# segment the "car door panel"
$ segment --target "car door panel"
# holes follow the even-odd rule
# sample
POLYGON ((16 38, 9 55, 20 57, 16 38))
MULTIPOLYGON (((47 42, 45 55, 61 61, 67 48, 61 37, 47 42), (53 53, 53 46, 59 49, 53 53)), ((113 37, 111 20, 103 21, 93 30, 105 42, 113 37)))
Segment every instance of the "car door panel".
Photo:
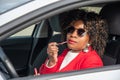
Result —
POLYGON ((100 68, 92 69, 82 70, 72 71, 61 73, 56 73, 44 75, 42 75, 35 77, 32 76, 24 77, 16 79, 11 79, 14 80, 120 80, 120 75, 119 77, 120 71, 120 65, 114 65, 112 66, 107 66, 100 68))
POLYGON ((4 50, 6 54, 13 64, 15 68, 18 72, 18 73, 25 72, 23 71, 28 72, 26 71, 27 69, 27 65, 29 57, 32 44, 32 42, 33 38, 31 37, 22 37, 12 38, 12 37, 7 39, 3 41, 2 40, 1 46, 2 44, 2 47, 4 50))

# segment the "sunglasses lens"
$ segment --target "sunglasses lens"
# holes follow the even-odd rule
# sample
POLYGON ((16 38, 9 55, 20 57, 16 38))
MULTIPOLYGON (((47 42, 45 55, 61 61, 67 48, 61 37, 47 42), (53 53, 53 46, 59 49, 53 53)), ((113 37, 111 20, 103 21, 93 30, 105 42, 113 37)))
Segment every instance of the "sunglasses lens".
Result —
POLYGON ((66 30, 66 33, 73 33, 74 31, 74 27, 70 26, 72 27, 68 27, 66 30))
POLYGON ((84 36, 85 32, 85 30, 83 29, 78 29, 78 34, 80 37, 84 36))
MULTIPOLYGON (((84 37, 85 31, 84 29, 83 29, 77 29, 77 32, 78 36, 82 37, 83 35, 84 37)), ((75 29, 72 25, 71 27, 69 27, 66 29, 65 30, 66 33, 72 33, 76 30, 75 29)))

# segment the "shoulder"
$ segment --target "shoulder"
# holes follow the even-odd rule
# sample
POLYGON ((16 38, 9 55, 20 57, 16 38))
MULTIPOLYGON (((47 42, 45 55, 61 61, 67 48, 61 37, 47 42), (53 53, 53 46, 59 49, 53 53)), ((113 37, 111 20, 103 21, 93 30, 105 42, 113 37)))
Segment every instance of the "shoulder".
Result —
POLYGON ((101 62, 101 59, 97 52, 94 50, 89 51, 91 52, 86 53, 86 60, 94 60, 92 61, 100 60, 101 62))
POLYGON ((86 53, 84 53, 87 61, 87 59, 93 60, 97 60, 95 59, 101 60, 100 56, 98 54, 95 50, 92 49, 92 47, 89 47, 89 51, 86 53))
POLYGON ((85 68, 85 66, 88 67, 99 67, 103 66, 103 64, 102 60, 95 50, 93 50, 88 53, 86 53, 85 58, 83 64, 85 68))
POLYGON ((103 63, 100 57, 95 50, 93 50, 89 52, 87 54, 86 52, 85 58, 83 62, 82 66, 83 70, 85 68, 91 68, 102 67, 103 65, 103 63))

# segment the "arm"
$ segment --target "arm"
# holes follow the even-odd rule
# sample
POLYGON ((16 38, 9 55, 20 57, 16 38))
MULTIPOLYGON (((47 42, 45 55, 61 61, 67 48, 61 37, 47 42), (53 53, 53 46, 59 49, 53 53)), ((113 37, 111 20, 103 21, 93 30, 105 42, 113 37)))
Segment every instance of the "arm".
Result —
POLYGON ((48 74, 56 72, 57 68, 57 65, 56 64, 50 67, 47 65, 48 60, 43 64, 41 65, 43 66, 41 66, 39 71, 41 75, 42 74, 48 74))
POLYGON ((58 47, 55 45, 58 43, 54 42, 52 42, 48 44, 47 52, 48 54, 48 58, 44 64, 42 64, 42 67, 41 65, 39 72, 40 70, 40 74, 44 74, 51 73, 55 72, 57 67, 56 68, 56 64, 58 60, 57 56, 58 58, 58 47))

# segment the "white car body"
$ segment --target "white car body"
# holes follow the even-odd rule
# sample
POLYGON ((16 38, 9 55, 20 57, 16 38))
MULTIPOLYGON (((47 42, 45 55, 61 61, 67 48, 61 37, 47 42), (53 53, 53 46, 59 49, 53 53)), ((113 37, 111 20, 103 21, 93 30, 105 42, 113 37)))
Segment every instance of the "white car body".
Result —
MULTIPOLYGON (((120 0, 107 0, 109 1, 103 0, 68 0, 33 0, 29 2, 12 9, 5 12, 1 14, 0 15, 0 41, 6 39, 13 34, 31 25, 31 24, 35 24, 40 21, 44 21, 43 20, 52 16, 73 8, 75 8, 79 6, 83 6, 95 4, 99 3, 103 3, 119 1, 120 0), (62 4, 59 4, 60 3, 62 4)), ((23 77, 13 78, 8 79, 10 80, 120 80, 120 75, 119 77, 120 71, 120 65, 118 64, 119 65, 114 65, 102 67, 103 68, 94 69, 90 69, 78 71, 68 72, 62 73, 58 73, 47 75, 41 75, 37 76, 31 75, 23 77)), ((0 80, 6 80, 7 78, 4 77, 3 74, 0 73, 0 80)), ((39 37, 42 33, 41 34, 38 28, 39 34, 37 36, 38 39, 39 37)), ((58 33, 59 35, 59 32, 58 33)), ((42 37, 43 39, 43 36, 42 37)))
POLYGON ((60 0, 42 0, 44 1, 38 0, 34 0, 22 6, 16 8, 5 13, 6 14, 1 14, 0 17, 0 26, 1 26, 13 20, 15 20, 15 19, 20 17, 28 13, 30 13, 30 12, 38 9, 45 6, 58 1, 60 0))

